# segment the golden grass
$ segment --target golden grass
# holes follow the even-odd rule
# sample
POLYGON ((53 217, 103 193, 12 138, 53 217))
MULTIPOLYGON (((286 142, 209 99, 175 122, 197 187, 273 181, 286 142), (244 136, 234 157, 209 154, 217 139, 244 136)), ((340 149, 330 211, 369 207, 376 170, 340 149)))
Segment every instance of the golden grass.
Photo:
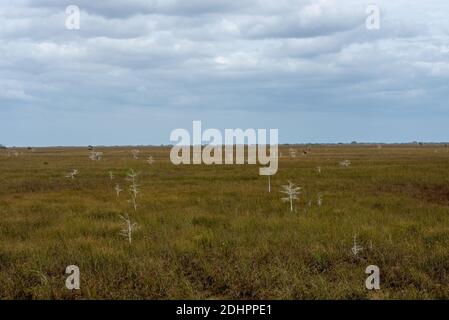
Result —
POLYGON ((39 148, 34 152, 24 149, 19 157, 6 157, 7 150, 0 151, 0 299, 207 299, 211 298, 256 299, 344 299, 449 298, 449 151, 443 146, 390 145, 379 149, 375 146, 324 146, 313 146, 309 154, 292 159, 287 158, 288 147, 284 147, 279 172, 272 179, 272 194, 267 194, 267 179, 258 175, 258 166, 249 165, 217 166, 175 166, 169 163, 169 148, 141 148, 139 160, 132 159, 129 148, 97 148, 105 154, 102 161, 90 161, 86 148, 39 148), (141 173, 138 179, 141 190, 136 215, 127 202, 130 193, 125 190, 117 200, 114 189, 115 182, 126 188, 125 174, 130 167, 141 173), (290 180, 304 189, 294 213, 290 213, 288 204, 281 202, 280 186, 290 180), (119 234, 122 225, 118 215, 127 212, 140 226, 130 246, 119 234), (365 268, 371 264, 379 265, 381 272, 381 290, 373 293, 365 288, 365 268), (65 289, 65 267, 72 264, 79 265, 81 272, 81 290, 74 292, 65 289), (364 249, 356 258, 350 251, 354 233, 364 249), (79 176, 73 180, 64 177, 73 169, 79 169, 79 176), (337 164, 344 159, 352 160, 350 168, 342 168, 337 164), (323 194, 323 205, 319 208, 315 202, 319 193, 323 194), (151 154, 157 162, 149 166, 144 159, 151 154), (114 171, 115 179, 110 181, 108 171, 114 171), (316 170, 317 165, 323 169, 320 175, 316 170))

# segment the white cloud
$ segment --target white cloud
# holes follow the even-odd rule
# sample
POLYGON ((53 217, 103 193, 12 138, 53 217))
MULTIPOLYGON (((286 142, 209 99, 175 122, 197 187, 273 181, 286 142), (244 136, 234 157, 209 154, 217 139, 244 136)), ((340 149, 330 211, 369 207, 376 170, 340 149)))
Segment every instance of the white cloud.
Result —
POLYGON ((447 98, 449 23, 444 14, 449 8, 446 1, 436 0, 429 3, 415 0, 377 1, 381 11, 381 30, 375 31, 365 30, 366 5, 371 1, 304 0, 184 1, 177 0, 75 1, 81 10, 81 30, 69 31, 64 27, 65 7, 74 1, 47 0, 17 1, 4 0, 0 5, 0 73, 4 75, 0 90, 0 105, 23 106, 28 103, 45 110, 71 109, 81 113, 94 110, 101 112, 112 109, 129 108, 163 108, 168 115, 182 108, 201 110, 210 109, 276 112, 306 111, 311 112, 362 113, 378 105, 387 106, 392 110, 404 110, 405 106, 425 110, 433 107, 441 111, 447 98))

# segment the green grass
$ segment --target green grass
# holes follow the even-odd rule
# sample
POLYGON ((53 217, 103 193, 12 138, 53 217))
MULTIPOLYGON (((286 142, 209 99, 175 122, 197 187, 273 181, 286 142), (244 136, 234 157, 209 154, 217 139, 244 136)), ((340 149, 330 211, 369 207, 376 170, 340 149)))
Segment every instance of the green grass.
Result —
MULTIPOLYGON (((169 148, 141 148, 140 160, 133 160, 129 148, 102 148, 104 160, 89 161, 87 148, 22 149, 19 158, 7 157, 7 150, 0 151, 0 298, 5 299, 342 299, 441 299, 449 296, 449 151, 444 146, 384 146, 381 150, 374 146, 324 146, 313 146, 310 154, 292 159, 285 157, 281 159, 278 173, 272 178, 272 194, 267 193, 267 179, 258 175, 258 165, 215 166, 195 165, 175 166, 169 163, 169 148), (125 174, 130 167, 141 173, 138 179, 141 190, 138 199, 139 209, 135 214, 127 202, 130 192, 124 191, 118 200, 113 189, 116 182, 126 189, 125 174), (288 180, 302 187, 303 191, 294 213, 289 213, 289 204, 281 202, 280 186, 288 180), (122 225, 119 215, 127 212, 140 226, 130 246, 119 234, 122 225), (365 268, 370 264, 379 265, 381 273, 381 291, 368 291, 365 287, 365 268), (65 288, 65 267, 73 264, 79 266, 81 273, 81 290, 72 292, 65 288), (353 234, 365 249, 356 257, 351 252, 353 234), (73 180, 64 177, 71 169, 79 169, 79 176, 73 180), (352 160, 350 168, 342 168, 337 164, 344 159, 352 160), (145 157, 150 154, 157 160, 153 165, 146 164, 145 157), (315 202, 319 193, 323 194, 323 205, 319 208, 315 202), (108 171, 115 173, 114 181, 109 180, 108 171), (317 173, 316 166, 322 167, 322 174, 317 173)), ((281 151, 287 156, 288 147, 281 151)))

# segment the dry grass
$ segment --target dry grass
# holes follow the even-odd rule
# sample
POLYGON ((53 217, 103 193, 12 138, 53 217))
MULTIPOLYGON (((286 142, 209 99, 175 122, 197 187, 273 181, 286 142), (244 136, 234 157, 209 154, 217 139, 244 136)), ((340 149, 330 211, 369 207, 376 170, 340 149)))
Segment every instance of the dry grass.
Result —
POLYGON ((97 148, 105 154, 102 161, 89 161, 87 149, 75 148, 38 149, 34 152, 24 149, 18 158, 6 156, 7 150, 0 151, 0 299, 37 299, 105 299, 223 298, 288 299, 343 298, 348 299, 449 298, 449 152, 444 146, 411 146, 394 146, 316 146, 305 156, 288 159, 288 146, 283 151, 279 172, 272 180, 272 194, 267 193, 267 178, 258 176, 258 166, 174 166, 168 161, 169 148, 142 148, 138 160, 132 159, 129 148, 97 148), (117 182, 126 189, 125 175, 130 168, 140 172, 139 181, 141 191, 137 213, 132 212, 128 203, 129 193, 125 190, 117 200, 114 188, 117 182), (281 200, 280 188, 288 179, 304 189, 293 215, 281 200), (134 233, 131 247, 118 233, 123 227, 119 215, 128 211, 141 228, 134 233), (365 267, 371 264, 379 265, 381 272, 381 291, 372 292, 365 289, 365 267), (81 272, 81 290, 73 293, 65 288, 65 267, 72 264, 79 265, 81 272), (365 249, 355 258, 351 253, 353 234, 365 249), (79 169, 79 175, 73 180, 64 176, 73 169, 79 169), (348 169, 337 164, 347 158, 353 163, 348 169), (315 202, 319 193, 323 194, 323 205, 319 208, 315 202), (150 166, 145 160, 150 153, 156 162, 150 166), (110 181, 109 170, 116 178, 110 181), (316 166, 323 168, 319 175, 316 166))

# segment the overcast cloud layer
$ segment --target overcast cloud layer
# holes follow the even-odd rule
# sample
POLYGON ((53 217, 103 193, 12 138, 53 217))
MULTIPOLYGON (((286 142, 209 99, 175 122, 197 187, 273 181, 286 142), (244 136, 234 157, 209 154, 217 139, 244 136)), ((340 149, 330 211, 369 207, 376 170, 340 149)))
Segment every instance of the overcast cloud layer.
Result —
POLYGON ((353 140, 374 142, 449 141, 449 25, 447 0, 385 0, 376 2, 381 11, 381 30, 366 30, 366 8, 373 1, 357 0, 238 0, 126 0, 93 1, 89 0, 1 0, 0 5, 0 143, 8 145, 69 145, 168 144, 170 132, 176 128, 191 128, 191 120, 203 120, 203 127, 228 128, 280 128, 280 142, 349 142, 353 140), (77 5, 81 10, 81 30, 67 30, 65 26, 67 5, 77 5))

